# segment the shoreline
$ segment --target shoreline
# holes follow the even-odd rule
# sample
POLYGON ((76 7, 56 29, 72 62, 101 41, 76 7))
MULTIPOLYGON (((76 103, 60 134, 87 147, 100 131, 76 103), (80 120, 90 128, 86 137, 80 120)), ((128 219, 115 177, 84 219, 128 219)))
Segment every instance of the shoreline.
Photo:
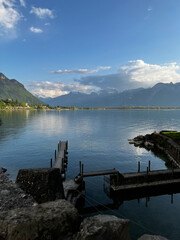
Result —
POLYGON ((12 108, 4 109, 0 109, 0 111, 14 111, 31 110, 35 110, 52 111, 62 111, 73 110, 71 111, 80 110, 180 110, 180 107, 140 107, 142 106, 136 107, 130 107, 126 106, 128 107, 74 107, 76 108, 71 107, 49 108, 40 109, 28 107, 22 107, 12 108))

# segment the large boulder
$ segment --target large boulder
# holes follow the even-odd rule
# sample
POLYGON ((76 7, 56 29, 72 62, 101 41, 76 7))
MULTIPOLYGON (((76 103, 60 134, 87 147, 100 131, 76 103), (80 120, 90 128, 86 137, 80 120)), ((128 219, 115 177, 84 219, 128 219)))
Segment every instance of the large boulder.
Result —
POLYGON ((78 213, 76 209, 68 202, 64 200, 55 200, 57 201, 44 203, 36 206, 17 209, 1 212, 0 217, 0 239, 3 240, 49 240, 72 239, 73 234, 78 231, 80 224, 80 218, 78 213))
POLYGON ((18 175, 16 179, 16 183, 27 193, 33 196, 34 199, 39 203, 43 203, 49 201, 53 201, 57 199, 62 199, 64 198, 64 194, 60 170, 56 168, 37 168, 35 169, 23 169, 19 170, 18 175))
POLYGON ((139 240, 168 240, 168 239, 158 235, 149 235, 145 234, 138 239, 139 240))
POLYGON ((112 240, 130 240, 129 231, 129 225, 130 221, 128 220, 120 219, 115 216, 111 215, 97 215, 95 216, 86 218, 81 224, 80 228, 80 232, 77 234, 76 239, 80 240, 101 240, 99 239, 107 240, 111 239, 112 240))
POLYGON ((35 205, 36 203, 32 197, 33 196, 31 196, 27 194, 20 188, 8 178, 8 176, 3 173, 0 173, 0 211, 4 211, 16 208, 18 208, 35 205))

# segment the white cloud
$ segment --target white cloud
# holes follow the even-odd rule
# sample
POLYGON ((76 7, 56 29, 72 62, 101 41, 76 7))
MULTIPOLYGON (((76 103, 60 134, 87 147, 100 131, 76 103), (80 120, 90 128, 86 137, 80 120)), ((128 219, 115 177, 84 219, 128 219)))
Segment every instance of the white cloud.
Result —
POLYGON ((180 72, 179 74, 180 66, 176 63, 172 63, 161 65, 157 65, 145 63, 143 60, 137 60, 133 61, 129 61, 127 65, 122 66, 119 70, 120 70, 120 73, 124 73, 128 78, 130 82, 135 82, 140 83, 144 86, 151 86, 159 82, 165 83, 174 82, 172 83, 180 82, 180 72))
POLYGON ((44 31, 42 29, 33 27, 30 27, 30 31, 36 33, 42 33, 44 31))
POLYGON ((157 65, 145 63, 143 60, 133 60, 135 61, 130 61, 124 66, 120 67, 118 73, 100 76, 89 76, 83 77, 79 79, 75 79, 75 82, 85 85, 89 85, 98 87, 102 89, 116 89, 119 91, 141 87, 150 87, 160 82, 165 83, 174 82, 172 83, 180 82, 180 65, 176 63, 172 63, 161 65, 157 65))
POLYGON ((26 5, 25 0, 19 0, 22 7, 26 7, 26 5))
POLYGON ((80 92, 89 93, 93 91, 94 89, 94 87, 80 84, 78 83, 67 84, 59 82, 55 82, 55 83, 47 81, 43 81, 45 82, 32 82, 32 84, 28 86, 26 86, 27 88, 31 93, 40 97, 55 97, 67 94, 70 92, 74 91, 75 92, 79 91, 80 92))
POLYGON ((0 31, 1 35, 8 32, 9 31, 15 28, 16 24, 18 23, 21 18, 21 15, 15 7, 14 4, 14 0, 0 0, 0 31))
POLYGON ((112 68, 109 66, 101 66, 95 69, 84 69, 70 70, 64 69, 66 70, 58 70, 53 72, 53 73, 58 74, 72 74, 77 73, 81 74, 96 73, 102 70, 108 70, 112 68))
MULTIPOLYGON (((117 89, 115 90, 120 91, 142 87, 151 87, 160 82, 163 83, 168 83, 172 82, 175 83, 180 82, 180 64, 175 63, 171 63, 160 65, 150 64, 146 63, 142 60, 135 60, 133 61, 129 61, 127 64, 120 67, 118 72, 114 74, 110 74, 98 76, 97 75, 80 77, 80 79, 74 79, 74 83, 68 84, 61 82, 51 83, 53 82, 34 82, 27 88, 34 94, 43 97, 54 97, 66 94, 72 91, 78 91, 86 93, 103 89, 117 89)), ((86 73, 95 70, 87 70, 86 73)), ((72 70, 75 71, 79 73, 79 70, 72 70)), ((106 66, 101 68, 107 68, 106 66)))
POLYGON ((49 18, 53 19, 54 17, 53 10, 42 8, 40 8, 32 7, 30 13, 33 14, 34 14, 38 17, 42 19, 49 17, 49 18))

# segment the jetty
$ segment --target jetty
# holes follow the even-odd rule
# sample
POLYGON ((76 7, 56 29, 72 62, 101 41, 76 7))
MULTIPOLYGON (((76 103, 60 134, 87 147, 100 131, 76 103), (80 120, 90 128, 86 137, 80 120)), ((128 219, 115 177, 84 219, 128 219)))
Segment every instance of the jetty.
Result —
POLYGON ((146 193, 149 191, 154 190, 152 191, 157 191, 170 188, 176 185, 180 186, 180 169, 173 169, 171 170, 159 170, 153 171, 135 172, 129 173, 119 174, 115 176, 111 176, 110 181, 110 187, 111 191, 120 193, 134 194, 134 192, 141 192, 145 191, 146 193))
MULTIPOLYGON (((53 165, 51 158, 51 167, 60 169, 61 176, 62 176, 65 199, 72 203, 75 206, 82 209, 84 203, 85 197, 85 179, 91 177, 104 176, 104 186, 106 182, 107 187, 105 192, 107 193, 109 197, 113 199, 114 203, 106 206, 97 206, 97 209, 111 208, 115 208, 122 204, 123 200, 129 200, 152 196, 157 196, 161 194, 168 194, 172 195, 180 191, 180 168, 176 169, 156 170, 151 171, 151 164, 150 160, 147 164, 147 171, 141 171, 140 167, 140 162, 138 162, 137 171, 133 172, 122 173, 115 168, 111 169, 98 170, 94 171, 84 171, 84 165, 80 160, 79 165, 79 172, 74 178, 66 180, 65 176, 68 160, 67 153, 68 155, 68 141, 59 141, 58 146, 58 151, 55 150, 55 160, 53 165)), ((93 207, 84 210, 84 212, 89 212, 93 211, 93 207)))
POLYGON ((59 141, 58 144, 58 151, 55 150, 55 160, 53 165, 52 162, 52 157, 51 160, 51 167, 55 168, 59 168, 63 179, 65 178, 65 170, 67 167, 68 160, 67 156, 68 152, 67 149, 68 151, 68 141, 59 141))
POLYGON ((80 160, 79 165, 80 171, 78 175, 76 176, 74 180, 75 182, 79 182, 83 180, 83 178, 92 177, 106 175, 111 175, 118 174, 118 171, 114 168, 115 169, 105 170, 94 171, 84 172, 84 166, 81 162, 80 160))

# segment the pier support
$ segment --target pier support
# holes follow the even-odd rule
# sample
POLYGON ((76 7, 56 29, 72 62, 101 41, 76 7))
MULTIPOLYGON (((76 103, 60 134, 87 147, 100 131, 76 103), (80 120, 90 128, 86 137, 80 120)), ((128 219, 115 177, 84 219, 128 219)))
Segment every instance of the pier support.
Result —
POLYGON ((138 161, 138 174, 140 171, 140 161, 138 161))

